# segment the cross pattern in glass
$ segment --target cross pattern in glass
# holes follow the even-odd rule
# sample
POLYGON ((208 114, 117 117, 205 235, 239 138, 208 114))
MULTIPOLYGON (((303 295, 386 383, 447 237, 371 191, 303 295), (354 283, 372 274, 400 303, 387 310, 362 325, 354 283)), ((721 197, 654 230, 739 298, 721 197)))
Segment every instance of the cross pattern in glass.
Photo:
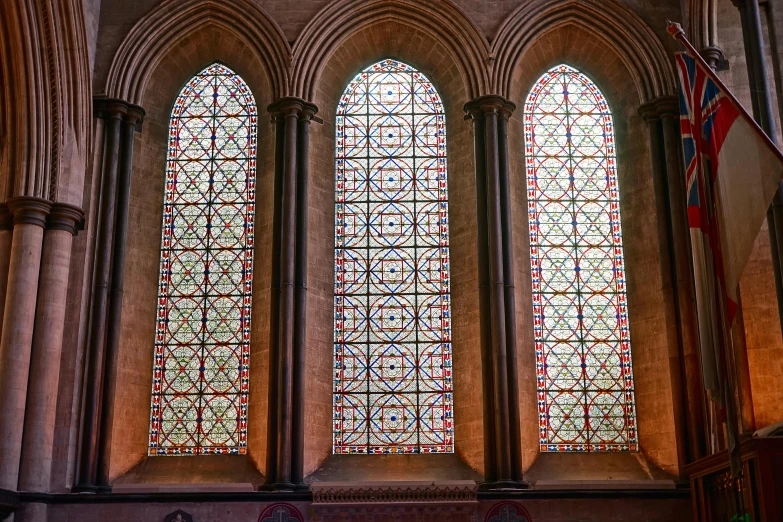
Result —
POLYGON ((223 65, 213 64, 192 78, 179 94, 171 114, 163 218, 149 448, 149 455, 246 454, 249 352, 256 158, 257 110, 252 93, 241 78, 223 65))
POLYGON ((540 78, 528 96, 524 111, 536 354, 540 447, 541 451, 637 451, 637 440, 629 331, 612 117, 606 101, 597 86, 583 74, 565 64, 550 70, 540 78))
POLYGON ((338 105, 336 127, 336 174, 334 344, 334 406, 333 453, 453 453, 451 341, 445 117, 440 97, 428 79, 412 67, 393 60, 384 60, 361 71, 346 88, 338 105))

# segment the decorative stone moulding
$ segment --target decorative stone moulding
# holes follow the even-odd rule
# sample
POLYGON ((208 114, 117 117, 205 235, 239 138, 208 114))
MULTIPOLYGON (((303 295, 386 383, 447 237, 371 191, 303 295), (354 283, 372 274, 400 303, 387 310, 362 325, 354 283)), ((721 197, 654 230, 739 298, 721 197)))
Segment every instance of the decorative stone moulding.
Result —
POLYGON ((487 513, 485 517, 485 522, 532 522, 532 518, 526 509, 521 505, 515 502, 501 502, 494 505, 487 513))
POLYGON ((189 514, 181 510, 178 510, 174 512, 167 515, 163 520, 163 522, 194 522, 193 517, 189 514))
POLYGON ((22 197, 16 197, 12 198, 7 201, 8 208, 13 218, 14 225, 27 224, 37 225, 43 228, 46 226, 47 218, 52 208, 52 204, 49 200, 35 197, 24 196, 22 197))
POLYGON ((300 511, 293 505, 286 503, 276 503, 266 507, 259 517, 258 522, 304 522, 304 518, 300 511))
POLYGON ((423 481, 421 482, 378 482, 356 483, 318 483, 312 484, 313 506, 323 505, 352 504, 441 503, 457 504, 464 503, 477 503, 477 495, 478 485, 473 481, 441 481, 431 482, 423 481))
POLYGON ((0 520, 4 520, 8 516, 12 514, 18 508, 19 504, 18 494, 14 491, 0 489, 0 520))
POLYGON ((47 219, 47 229, 52 230, 63 230, 69 232, 74 235, 79 231, 84 229, 85 219, 85 214, 83 210, 76 206, 63 203, 54 203, 47 219))

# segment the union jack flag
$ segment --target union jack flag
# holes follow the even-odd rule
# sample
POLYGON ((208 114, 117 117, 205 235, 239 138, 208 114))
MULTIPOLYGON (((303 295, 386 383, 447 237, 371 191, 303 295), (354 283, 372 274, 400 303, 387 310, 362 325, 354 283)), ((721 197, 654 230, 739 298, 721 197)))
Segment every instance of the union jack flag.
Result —
POLYGON ((735 477, 741 472, 737 423, 730 382, 727 377, 727 348, 731 342, 730 328, 736 311, 739 280, 750 255, 769 206, 783 176, 783 155, 758 126, 686 39, 680 24, 670 23, 668 31, 687 48, 687 52, 675 55, 680 84, 679 94, 682 140, 686 171, 687 201, 704 385, 714 400, 720 403, 725 416, 732 473, 735 477))
POLYGON ((703 60, 691 53, 677 53, 676 60, 680 81, 679 97, 681 130, 686 172, 687 206, 690 229, 705 387, 715 395, 719 394, 719 349, 726 341, 726 334, 735 317, 739 281, 783 171, 783 157, 703 60))

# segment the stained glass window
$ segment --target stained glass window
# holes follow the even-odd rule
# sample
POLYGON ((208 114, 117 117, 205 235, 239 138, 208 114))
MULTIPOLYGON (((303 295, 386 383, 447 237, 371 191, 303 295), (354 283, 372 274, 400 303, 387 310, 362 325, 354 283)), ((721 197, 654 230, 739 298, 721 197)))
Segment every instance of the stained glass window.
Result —
POLYGON ((149 455, 246 454, 248 377, 254 213, 257 114, 254 98, 242 79, 223 65, 213 64, 192 78, 179 94, 171 114, 164 204, 149 448, 149 455))
POLYGON ((540 440, 540 451, 636 451, 637 447, 632 370, 612 116, 604 96, 589 78, 569 66, 561 65, 550 70, 540 78, 528 96, 524 114, 535 332, 540 440))
POLYGON ((350 82, 338 104, 336 126, 335 288, 333 453, 453 453, 451 347, 445 115, 440 97, 428 79, 412 67, 393 60, 384 60, 365 69, 350 82))

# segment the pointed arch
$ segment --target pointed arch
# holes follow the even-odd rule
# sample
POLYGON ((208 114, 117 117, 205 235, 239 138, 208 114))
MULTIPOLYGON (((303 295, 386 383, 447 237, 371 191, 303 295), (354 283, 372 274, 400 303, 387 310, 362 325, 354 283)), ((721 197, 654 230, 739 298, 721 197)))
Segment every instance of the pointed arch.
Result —
POLYGON ((138 22, 128 34, 115 55, 106 80, 105 92, 108 97, 121 99, 143 106, 143 97, 148 83, 159 62, 184 39, 206 28, 213 28, 230 34, 241 41, 251 50, 257 62, 264 66, 264 73, 269 79, 270 99, 276 99, 288 92, 288 69, 291 58, 290 47, 277 23, 264 12, 256 3, 246 0, 229 0, 218 2, 212 0, 174 1, 161 3, 138 22))
POLYGON ((257 113, 255 99, 244 81, 227 67, 216 63, 195 75, 180 92, 171 113, 161 247, 149 446, 149 455, 244 454, 247 450, 250 331, 252 293, 257 113))
POLYGON ((450 285, 445 115, 440 96, 426 77, 408 64, 386 59, 363 70, 350 82, 339 102, 336 121, 335 194, 334 395, 334 453, 453 453, 450 285))
POLYGON ((470 18, 451 0, 424 3, 413 0, 390 1, 386 0, 350 0, 330 3, 308 24, 293 48, 292 93, 305 99, 314 99, 317 82, 325 65, 330 57, 343 41, 364 28, 389 21, 405 24, 432 36, 436 41, 442 42, 457 64, 468 87, 470 99, 487 92, 488 76, 485 64, 488 56, 488 42, 470 18))
POLYGON ((527 98, 524 111, 532 281, 541 451, 638 451, 634 403, 634 392, 619 200, 612 114, 600 89, 582 73, 568 65, 559 65, 546 72, 536 83, 527 98))
POLYGON ((512 83, 515 69, 521 56, 543 34, 564 25, 576 25, 606 43, 620 57, 631 76, 638 92, 640 104, 661 96, 675 94, 675 80, 671 64, 663 45, 650 28, 628 7, 616 0, 601 0, 594 2, 586 2, 579 0, 535 0, 521 6, 503 23, 491 48, 491 55, 495 60, 491 85, 503 96, 512 97, 512 83))

